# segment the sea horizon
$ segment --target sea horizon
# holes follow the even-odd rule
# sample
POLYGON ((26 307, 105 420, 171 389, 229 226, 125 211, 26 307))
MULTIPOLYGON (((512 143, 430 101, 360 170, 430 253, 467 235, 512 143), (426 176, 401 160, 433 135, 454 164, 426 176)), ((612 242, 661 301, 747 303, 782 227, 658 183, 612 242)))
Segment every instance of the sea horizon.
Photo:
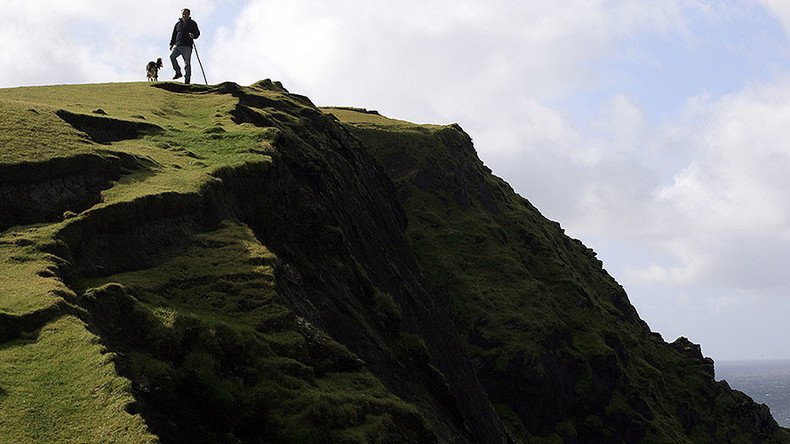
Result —
POLYGON ((742 391, 759 403, 768 405, 775 420, 783 427, 790 427, 790 359, 754 359, 752 360, 724 360, 715 362, 716 380, 726 380, 733 389, 742 391))

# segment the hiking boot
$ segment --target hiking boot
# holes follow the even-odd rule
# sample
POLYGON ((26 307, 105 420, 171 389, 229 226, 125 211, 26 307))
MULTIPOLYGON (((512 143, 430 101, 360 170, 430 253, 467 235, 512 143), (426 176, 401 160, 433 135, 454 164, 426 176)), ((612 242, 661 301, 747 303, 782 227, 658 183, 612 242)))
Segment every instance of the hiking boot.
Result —
POLYGON ((173 80, 178 79, 182 77, 182 74, 180 73, 176 73, 174 77, 173 76, 173 80))

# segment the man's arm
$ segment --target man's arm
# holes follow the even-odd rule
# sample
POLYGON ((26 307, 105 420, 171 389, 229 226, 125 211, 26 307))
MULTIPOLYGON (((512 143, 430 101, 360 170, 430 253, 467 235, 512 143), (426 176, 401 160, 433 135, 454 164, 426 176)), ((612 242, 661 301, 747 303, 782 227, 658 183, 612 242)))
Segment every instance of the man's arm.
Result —
POLYGON ((175 43, 177 32, 177 28, 178 24, 177 23, 174 27, 171 38, 170 43, 170 48, 172 49, 176 42, 175 43))
POLYGON ((200 36, 200 32, 197 23, 194 21, 192 21, 193 25, 191 33, 191 38, 196 39, 200 36))

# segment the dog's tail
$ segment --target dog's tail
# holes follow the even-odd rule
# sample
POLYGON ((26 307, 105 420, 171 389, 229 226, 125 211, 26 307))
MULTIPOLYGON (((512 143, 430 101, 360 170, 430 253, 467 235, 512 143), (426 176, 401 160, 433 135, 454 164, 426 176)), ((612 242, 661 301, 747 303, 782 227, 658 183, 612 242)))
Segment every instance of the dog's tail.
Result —
POLYGON ((162 68, 163 64, 162 65, 162 60, 161 58, 157 58, 156 64, 158 68, 162 68))

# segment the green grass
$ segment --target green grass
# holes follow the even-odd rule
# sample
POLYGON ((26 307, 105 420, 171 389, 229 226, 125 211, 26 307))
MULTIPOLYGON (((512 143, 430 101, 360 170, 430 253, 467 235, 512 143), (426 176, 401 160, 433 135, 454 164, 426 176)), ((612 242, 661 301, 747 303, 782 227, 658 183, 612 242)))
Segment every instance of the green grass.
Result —
POLYGON ((56 157, 65 157, 77 154, 94 152, 94 148, 84 136, 54 114, 57 109, 40 103, 26 103, 4 98, 2 93, 9 90, 0 90, 0 132, 3 136, 0 140, 0 164, 11 164, 23 162, 36 162, 56 157))
POLYGON ((375 111, 369 111, 355 108, 333 107, 324 107, 320 109, 325 113, 334 115, 344 123, 351 124, 357 127, 385 127, 400 130, 423 130, 433 128, 442 128, 438 125, 420 125, 412 122, 390 118, 379 114, 375 111))
POLYGON ((140 83, 42 86, 0 89, 0 98, 27 107, 46 106, 52 109, 64 109, 71 112, 96 115, 94 111, 101 109, 110 117, 126 120, 146 121, 163 127, 188 128, 207 123, 217 114, 226 114, 234 103, 234 98, 228 95, 212 94, 179 94, 152 87, 150 83, 140 83))
POLYGON ((212 174, 219 168, 231 167, 253 161, 265 161, 270 158, 265 153, 271 149, 271 141, 275 134, 272 129, 260 129, 247 124, 237 125, 231 121, 230 112, 239 100, 230 95, 208 93, 188 94, 176 93, 153 87, 148 83, 72 85, 0 89, 0 107, 6 111, 0 118, 0 129, 11 136, 0 156, 0 162, 44 161, 56 157, 69 157, 82 152, 119 151, 148 160, 155 166, 124 177, 111 189, 104 192, 104 205, 129 200, 139 196, 168 192, 195 192, 212 179, 212 174), (100 145, 91 142, 54 114, 57 109, 104 118, 151 123, 164 129, 163 133, 148 134, 141 138, 100 145), (100 108, 105 114, 95 114, 100 108))
POLYGON ((157 442, 156 438, 149 433, 141 418, 126 412, 125 408, 133 399, 129 392, 129 381, 116 375, 113 362, 113 354, 105 353, 104 347, 98 343, 98 338, 87 331, 84 324, 76 318, 67 316, 52 322, 43 328, 37 338, 17 340, 0 345, 0 441, 12 443, 77 442, 136 443, 157 442))
MULTIPOLYGON (((227 94, 179 94, 152 87, 147 83, 123 84, 70 85, 0 89, 0 132, 3 136, 0 148, 0 164, 36 163, 88 153, 104 155, 115 153, 130 154, 144 160, 140 169, 128 172, 102 194, 102 201, 87 212, 146 196, 164 193, 199 193, 204 186, 217 180, 214 175, 219 169, 237 167, 251 162, 266 163, 272 159, 266 154, 275 135, 273 130, 232 123, 229 113, 238 100, 227 94), (165 128, 164 132, 104 145, 94 143, 54 114, 58 109, 104 117, 92 112, 101 108, 108 118, 152 123, 165 128)), ((12 230, 0 236, 0 263, 4 269, 0 276, 0 312, 18 315, 45 308, 61 299, 52 292, 66 289, 50 270, 53 266, 53 257, 41 251, 40 244, 62 227, 88 215, 79 217, 46 227, 12 230)))

